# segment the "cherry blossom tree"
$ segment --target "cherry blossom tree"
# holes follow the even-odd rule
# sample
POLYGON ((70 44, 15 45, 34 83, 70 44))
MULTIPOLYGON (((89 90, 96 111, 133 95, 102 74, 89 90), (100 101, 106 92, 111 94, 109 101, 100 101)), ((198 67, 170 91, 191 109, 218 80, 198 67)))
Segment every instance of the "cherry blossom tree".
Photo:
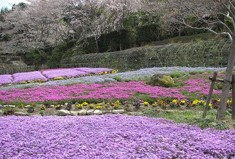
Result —
POLYGON ((14 39, 15 43, 19 48, 42 48, 46 45, 53 45, 67 38, 69 32, 69 28, 64 21, 64 13, 67 6, 64 0, 28 0, 27 5, 23 8, 18 5, 14 6, 11 12, 5 15, 6 23, 15 27, 13 29, 15 33, 14 39))
POLYGON ((123 23, 125 18, 127 17, 132 13, 138 12, 139 11, 143 9, 147 3, 146 1, 142 0, 107 0, 103 0, 102 3, 104 3, 106 5, 106 9, 108 13, 110 21, 112 21, 112 27, 114 30, 118 30, 122 28, 123 28, 123 23))
POLYGON ((88 30, 95 39, 96 43, 97 52, 100 52, 99 51, 98 41, 101 34, 107 33, 113 31, 117 31, 123 28, 123 23, 125 18, 131 13, 140 10, 144 3, 144 1, 142 0, 101 0, 96 3, 92 1, 86 1, 85 8, 84 10, 88 11, 88 13, 90 13, 88 17, 88 22, 90 22, 87 26, 88 30))
POLYGON ((22 35, 19 39, 19 43, 25 45, 24 47, 42 47, 49 43, 51 45, 56 44, 60 41, 65 40, 72 36, 77 40, 85 39, 88 37, 93 36, 96 42, 97 52, 99 51, 98 41, 101 35, 102 34, 107 33, 111 31, 118 30, 122 28, 124 18, 129 15, 129 13, 138 11, 143 5, 143 0, 137 0, 133 1, 129 0, 102 0, 98 1, 92 0, 28 0, 27 6, 23 8, 18 7, 14 7, 13 11, 7 14, 6 18, 9 22, 15 26, 14 29, 17 33, 20 29, 22 31, 22 35))

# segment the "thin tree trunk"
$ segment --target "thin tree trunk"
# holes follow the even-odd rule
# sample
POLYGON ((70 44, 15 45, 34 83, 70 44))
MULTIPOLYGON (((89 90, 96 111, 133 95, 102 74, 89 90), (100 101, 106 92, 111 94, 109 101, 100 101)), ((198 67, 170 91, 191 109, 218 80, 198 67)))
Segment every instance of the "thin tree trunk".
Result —
POLYGON ((231 87, 232 73, 235 60, 235 40, 233 40, 231 46, 228 58, 228 62, 225 74, 224 83, 222 90, 222 92, 220 102, 217 113, 217 119, 221 120, 225 118, 225 116, 227 101, 228 97, 230 88, 231 87))
POLYGON ((96 48, 96 53, 99 53, 99 47, 98 38, 95 38, 96 48))

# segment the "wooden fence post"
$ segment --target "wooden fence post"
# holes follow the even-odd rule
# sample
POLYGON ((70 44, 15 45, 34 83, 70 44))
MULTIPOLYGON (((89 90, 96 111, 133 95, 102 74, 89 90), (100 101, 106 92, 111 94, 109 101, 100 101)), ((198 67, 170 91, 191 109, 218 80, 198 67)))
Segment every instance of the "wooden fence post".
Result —
POLYGON ((213 78, 211 79, 212 81, 210 88, 209 93, 207 100, 206 105, 204 109, 202 118, 205 118, 207 114, 207 110, 208 111, 211 98, 212 95, 215 82, 216 82, 217 72, 214 72, 213 78))
POLYGON ((235 120, 235 75, 232 75, 232 119, 235 120))

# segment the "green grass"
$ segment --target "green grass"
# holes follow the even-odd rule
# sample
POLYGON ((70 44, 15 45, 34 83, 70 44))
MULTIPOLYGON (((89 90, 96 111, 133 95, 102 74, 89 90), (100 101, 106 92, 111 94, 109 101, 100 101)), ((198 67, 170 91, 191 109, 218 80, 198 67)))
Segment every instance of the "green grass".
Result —
POLYGON ((149 96, 151 95, 145 94, 137 93, 133 96, 136 98, 140 100, 142 100, 146 102, 153 103, 157 100, 153 98, 149 96))
POLYGON ((188 73, 177 71, 172 72, 170 75, 172 78, 183 78, 188 77, 188 73))
POLYGON ((192 71, 188 73, 191 75, 193 75, 205 73, 202 71, 192 71))
POLYGON ((214 86, 214 89, 218 90, 222 90, 223 86, 223 83, 221 82, 216 82, 214 86))
POLYGON ((113 79, 119 82, 123 81, 121 80, 123 79, 119 76, 114 76, 113 79))
POLYGON ((188 73, 177 71, 173 72, 169 75, 174 79, 175 85, 173 86, 178 88, 183 86, 184 85, 184 81, 188 79, 189 79, 189 73, 188 73))
POLYGON ((157 111, 152 110, 154 109, 149 109, 144 111, 144 115, 149 117, 162 118, 168 119, 173 121, 177 123, 186 123, 199 126, 199 127, 204 128, 212 128, 222 130, 226 129, 233 128, 235 127, 235 121, 232 121, 231 119, 231 115, 228 111, 226 115, 226 120, 222 121, 220 121, 216 120, 216 110, 210 110, 208 113, 206 118, 204 119, 202 119, 202 113, 204 113, 200 110, 183 110, 185 111, 177 110, 173 110, 157 111))
POLYGON ((0 105, 4 105, 4 102, 0 100, 0 105))

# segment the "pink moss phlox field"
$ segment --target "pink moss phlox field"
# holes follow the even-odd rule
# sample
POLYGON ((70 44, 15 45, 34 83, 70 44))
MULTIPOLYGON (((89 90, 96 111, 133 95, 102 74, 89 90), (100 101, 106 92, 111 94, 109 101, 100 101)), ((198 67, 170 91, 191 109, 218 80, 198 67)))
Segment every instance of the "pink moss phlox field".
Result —
POLYGON ((47 81, 53 79, 57 77, 67 78, 71 78, 85 76, 91 74, 98 74, 106 72, 108 73, 112 73, 112 69, 106 68, 89 68, 84 67, 80 68, 68 68, 50 69, 38 71, 26 72, 16 73, 12 75, 0 75, 0 85, 15 83, 32 82, 47 81))
POLYGON ((12 79, 12 75, 6 74, 2 75, 0 75, 0 85, 7 84, 8 84, 12 83, 13 77, 12 79))
POLYGON ((104 72, 111 72, 112 70, 113 69, 105 68, 92 68, 83 67, 79 68, 74 68, 79 71, 83 71, 91 74, 98 74, 104 72))
POLYGON ((119 115, 103 115, 101 116, 65 117, 57 117, 53 116, 41 117, 18 117, 14 116, 0 117, 0 158, 3 159, 115 159, 134 159, 138 158, 151 159, 171 159, 175 158, 180 159, 227 159, 235 157, 235 130, 220 131, 211 129, 201 129, 197 127, 183 124, 176 124, 170 121, 163 119, 158 119, 143 117, 119 115))
MULTIPOLYGON (((190 93, 199 93, 204 95, 208 95, 210 87, 210 82, 208 78, 208 80, 202 79, 198 78, 200 79, 190 79, 185 82, 186 85, 181 88, 181 90, 185 90, 189 92, 190 93)), ((213 94, 219 94, 222 92, 219 90, 213 90, 213 94)))
POLYGON ((35 71, 31 72, 28 72, 16 73, 12 75, 13 77, 13 83, 19 83, 25 81, 47 81, 47 78, 42 75, 40 71, 35 71))
POLYGON ((0 90, 0 100, 7 102, 17 101, 28 102, 38 102, 53 101, 57 101, 71 99, 127 99, 131 97, 136 93, 148 94, 152 97, 156 98, 165 97, 175 98, 180 99, 184 97, 177 88, 168 88, 160 87, 156 86, 154 87, 147 85, 143 82, 114 82, 116 83, 98 84, 80 84, 65 86, 40 87, 22 89, 0 90))
POLYGON ((52 69, 50 70, 46 70, 42 71, 42 74, 48 78, 48 79, 52 79, 57 77, 61 77, 70 78, 82 76, 89 74, 83 71, 79 71, 74 69, 52 69))
MULTIPOLYGON (((80 84, 65 86, 38 87, 33 88, 21 89, 0 90, 0 100, 7 102, 19 101, 26 102, 38 102, 53 101, 57 101, 73 99, 125 99, 132 98, 137 93, 147 94, 154 98, 158 98, 165 97, 180 99, 185 98, 181 91, 186 91, 190 93, 198 93, 203 95, 207 95, 209 91, 209 87, 210 85, 209 80, 201 79, 190 79, 185 82, 185 86, 178 88, 168 88, 155 86, 155 87, 148 85, 143 82, 119 82, 99 84, 80 84)), ((222 91, 214 90, 214 95, 219 93, 222 91)))

